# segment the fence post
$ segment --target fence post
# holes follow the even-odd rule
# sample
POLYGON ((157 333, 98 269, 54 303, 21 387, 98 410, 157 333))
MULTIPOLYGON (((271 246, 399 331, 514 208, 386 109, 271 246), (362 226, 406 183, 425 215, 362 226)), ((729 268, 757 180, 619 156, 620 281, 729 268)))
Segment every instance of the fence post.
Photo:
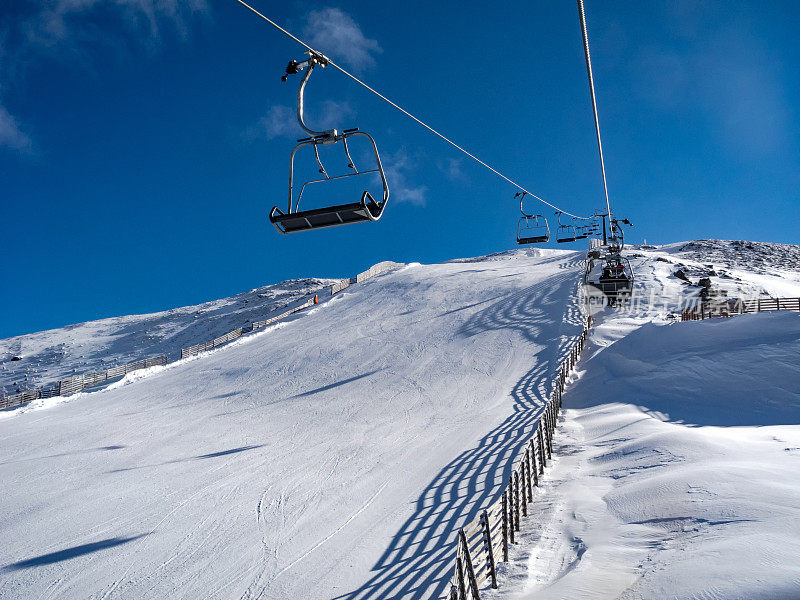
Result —
POLYGON ((525 460, 527 471, 527 488, 528 502, 532 502, 533 498, 532 484, 531 477, 531 465, 529 453, 530 453, 530 448, 526 443, 525 456, 525 460))
POLYGON ((539 484, 538 479, 538 468, 535 455, 535 444, 533 436, 530 440, 530 448, 532 459, 534 485, 538 487, 539 484))
POLYGON ((503 546, 503 561, 507 562, 509 558, 508 555, 508 524, 507 511, 508 507, 506 491, 502 496, 502 524, 503 546))
POLYGON ((493 552, 491 529, 487 510, 484 510, 482 514, 484 526, 485 542, 485 548, 488 557, 489 571, 492 583, 492 588, 497 590, 497 585, 495 563, 493 552))
POLYGON ((519 485, 519 479, 518 472, 515 471, 513 474, 513 478, 514 484, 512 484, 514 489, 513 496, 514 514, 516 531, 520 531, 520 508, 519 485))
MULTIPOLYGON (((464 571, 461 557, 457 555, 456 563, 457 561, 457 570, 458 584, 460 595, 461 600, 467 600, 465 584, 464 577, 464 571)), ((459 547, 460 545, 460 538, 459 540, 459 547)))
POLYGON ((525 459, 522 460, 519 466, 521 475, 520 476, 522 486, 521 495, 521 501, 522 513, 523 517, 527 517, 527 494, 526 490, 527 486, 526 481, 526 475, 524 461, 525 459))
POLYGON ((514 506, 513 499, 513 477, 510 476, 509 481, 509 486, 507 487, 508 501, 508 513, 509 535, 509 539, 512 544, 516 543, 515 540, 514 506))
POLYGON ((467 569, 467 574, 469 578, 472 595, 475 600, 480 600, 480 596, 469 549, 463 529, 460 529, 460 536, 462 543, 467 569))
POLYGON ((546 466, 546 457, 544 447, 542 431, 541 424, 541 419, 537 428, 537 434, 539 450, 540 462, 540 474, 544 474, 544 469, 546 466))
POLYGON ((552 459, 551 438, 551 433, 550 428, 548 423, 545 423, 544 432, 543 430, 546 450, 548 459, 552 459))

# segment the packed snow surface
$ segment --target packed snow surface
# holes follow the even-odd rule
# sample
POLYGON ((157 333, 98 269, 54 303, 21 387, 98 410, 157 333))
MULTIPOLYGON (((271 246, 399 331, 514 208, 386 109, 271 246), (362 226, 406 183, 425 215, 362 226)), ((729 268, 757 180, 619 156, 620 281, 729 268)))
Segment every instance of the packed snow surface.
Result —
MULTIPOLYGON (((516 454, 534 426, 559 359, 582 329, 575 293, 582 271, 582 252, 517 251, 435 265, 410 264, 353 287, 290 320, 197 357, 132 375, 102 390, 0 413, 0 598, 298 598, 340 600, 441 598, 447 591, 457 530, 497 498, 516 454)), ((500 566, 500 590, 483 590, 486 598, 800 598, 800 314, 757 314, 710 321, 676 323, 683 302, 704 292, 717 297, 751 295, 800 296, 796 246, 702 240, 628 250, 636 275, 636 295, 627 309, 602 311, 566 393, 556 439, 557 449, 507 563, 500 566)), ((100 357, 118 333, 114 324, 83 323, 82 354, 100 357)), ((20 348, 48 347, 69 329, 13 339, 20 348)), ((227 329, 240 325, 241 315, 227 314, 242 304, 223 299, 217 314, 227 329)), ((181 309, 161 322, 165 331, 180 331, 194 312, 181 309)), ((127 335, 140 335, 134 318, 113 319, 127 335)), ((72 354, 52 369, 78 369, 80 360, 72 354)), ((213 336, 192 325, 197 342, 213 336)))
POLYGON ((534 500, 538 510, 524 523, 520 543, 512 552, 511 563, 501 567, 502 589, 485 596, 518 599, 603 598, 800 598, 800 416, 800 316, 796 313, 747 314, 735 318, 669 324, 681 298, 693 287, 671 275, 678 261, 681 267, 731 276, 711 276, 716 287, 729 290, 731 296, 765 293, 800 297, 797 263, 784 258, 797 254, 797 247, 753 243, 761 259, 751 273, 749 255, 740 256, 747 244, 705 240, 637 251, 634 263, 645 299, 629 311, 609 311, 599 314, 583 357, 565 393, 554 464, 534 500), (766 259, 765 246, 777 249, 772 260, 766 259))
POLYGON ((200 356, 160 368, 145 377, 74 397, 47 409, 20 411, 0 421, 0 506, 4 507, 0 530, 0 598, 208 598, 329 599, 437 597, 445 592, 456 531, 498 494, 508 459, 524 442, 521 432, 532 424, 562 352, 580 333, 582 324, 574 303, 582 258, 578 252, 531 250, 436 265, 409 265, 350 288, 292 320, 200 356))
POLYGON ((117 317, 76 324, 61 328, 0 340, 0 391, 10 394, 40 387, 79 374, 99 371, 154 355, 166 354, 170 360, 180 355, 180 349, 208 341, 238 328, 266 318, 306 296, 317 292, 336 280, 311 279, 289 281, 256 289, 228 298, 151 314, 117 317))

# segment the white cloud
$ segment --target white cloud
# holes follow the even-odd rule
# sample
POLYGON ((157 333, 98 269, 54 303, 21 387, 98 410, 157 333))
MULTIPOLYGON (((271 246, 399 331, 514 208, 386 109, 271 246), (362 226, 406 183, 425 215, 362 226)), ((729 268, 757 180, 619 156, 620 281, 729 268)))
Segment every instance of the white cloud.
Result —
POLYGON ((2 106, 0 106, 0 147, 4 147, 28 152, 31 148, 31 141, 28 135, 21 130, 15 118, 2 106))
POLYGON ((189 18, 198 13, 205 13, 209 10, 206 0, 118 0, 110 3, 103 0, 56 0, 47 3, 36 13, 22 24, 26 39, 32 45, 42 48, 57 46, 67 43, 71 43, 91 37, 92 25, 89 21, 94 16, 111 14, 115 14, 120 24, 131 33, 155 39, 159 37, 162 22, 175 28, 183 38, 187 35, 189 18))
POLYGON ((439 162, 439 168, 451 181, 465 181, 466 176, 463 170, 463 160, 458 158, 448 158, 439 162))
MULTIPOLYGON (((297 121, 296 108, 283 105, 273 105, 265 116, 260 119, 257 125, 248 129, 246 133, 246 137, 254 138, 264 136, 268 139, 283 137, 297 139, 308 135, 301 129, 297 121)), ((306 107, 305 118, 306 124, 313 129, 320 130, 325 130, 333 128, 344 129, 349 127, 344 121, 355 116, 355 112, 347 102, 338 102, 326 99, 318 108, 306 107)))
POLYGON ((373 54, 383 52, 376 40, 366 38, 358 25, 350 16, 339 9, 330 7, 319 10, 310 11, 307 22, 303 30, 303 36, 311 46, 334 60, 344 60, 356 69, 363 69, 376 64, 373 54))
POLYGON ((415 166, 404 147, 390 155, 385 155, 382 161, 389 186, 392 199, 396 202, 401 203, 405 202, 419 207, 426 206, 427 186, 422 185, 416 186, 409 181, 415 166))

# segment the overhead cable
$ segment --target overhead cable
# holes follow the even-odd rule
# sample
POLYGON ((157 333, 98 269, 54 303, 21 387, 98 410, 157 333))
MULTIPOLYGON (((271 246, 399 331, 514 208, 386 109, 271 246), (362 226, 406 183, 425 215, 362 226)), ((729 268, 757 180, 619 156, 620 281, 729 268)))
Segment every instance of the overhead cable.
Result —
MULTIPOLYGON (((593 217, 581 217, 568 212, 534 194, 512 179, 508 177, 429 125, 382 94, 326 56, 327 64, 332 66, 348 77, 368 90, 434 134, 520 190, 528 194, 548 206, 564 214, 577 219, 587 220, 593 217)), ((324 56, 324 55, 251 6, 243 0, 235 0, 240 4, 304 47, 309 51, 317 55, 324 56)))

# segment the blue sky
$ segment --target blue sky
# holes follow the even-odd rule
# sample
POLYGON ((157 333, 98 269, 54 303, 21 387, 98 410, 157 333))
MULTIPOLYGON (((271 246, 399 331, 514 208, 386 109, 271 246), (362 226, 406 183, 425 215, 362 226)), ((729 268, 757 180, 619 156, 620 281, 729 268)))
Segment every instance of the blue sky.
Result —
MULTIPOLYGON (((292 122, 297 78, 281 84, 280 77, 289 58, 301 59, 303 49, 232 0, 16 1, 0 6, 0 212, 5 234, 0 338, 102 317, 154 311, 214 299, 287 278, 348 276, 382 259, 431 262, 513 248, 518 212, 512 187, 332 69, 316 70, 308 88, 310 122, 322 126, 359 127, 375 136, 389 174, 393 197, 381 222, 281 237, 265 219, 269 207, 285 202, 289 153, 300 132, 292 122)), ((799 5, 791 2, 586 2, 610 192, 616 213, 632 219, 631 241, 657 243, 707 237, 798 243, 800 174, 800 77, 799 5)), ((602 207, 603 197, 575 2, 511 1, 488 6, 482 2, 416 2, 276 3, 253 0, 254 6, 309 41, 400 104, 542 197, 581 215, 602 207)))

